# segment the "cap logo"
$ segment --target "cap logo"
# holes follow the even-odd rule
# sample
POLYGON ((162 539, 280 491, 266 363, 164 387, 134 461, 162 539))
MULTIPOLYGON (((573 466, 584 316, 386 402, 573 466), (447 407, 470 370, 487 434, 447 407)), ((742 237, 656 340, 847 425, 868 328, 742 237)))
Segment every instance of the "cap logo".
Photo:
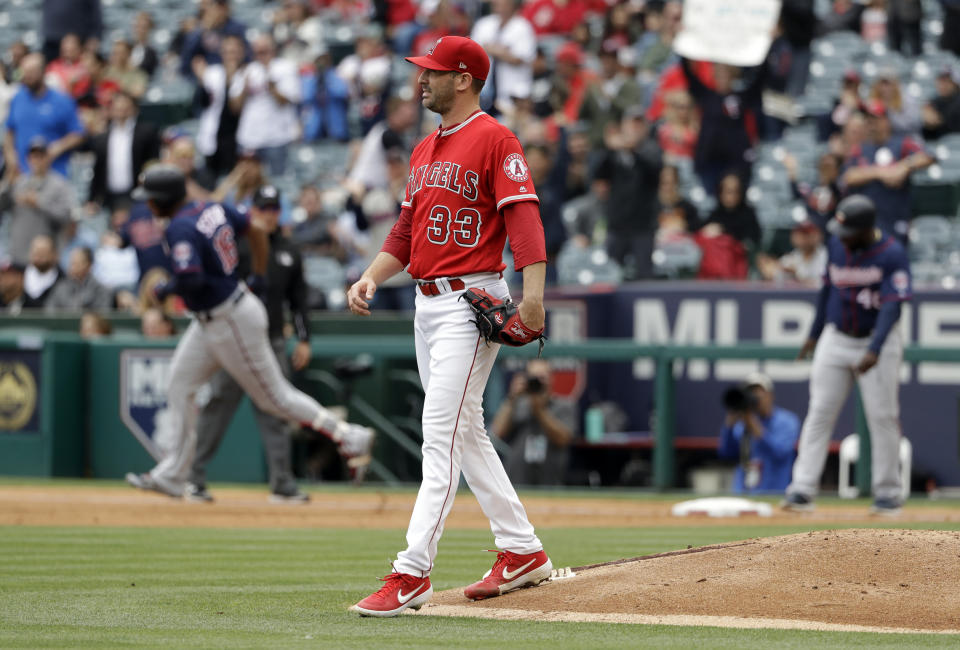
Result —
POLYGON ((505 159, 503 165, 503 171, 509 179, 519 183, 527 181, 529 177, 528 168, 520 153, 511 153, 505 159))
POLYGON ((467 65, 465 63, 461 62, 459 64, 459 68, 462 69, 466 69, 467 67, 467 65))
POLYGON ((433 47, 430 48, 427 53, 428 56, 433 54, 437 46, 438 47, 442 41, 442 37, 436 41, 436 42, 433 47))

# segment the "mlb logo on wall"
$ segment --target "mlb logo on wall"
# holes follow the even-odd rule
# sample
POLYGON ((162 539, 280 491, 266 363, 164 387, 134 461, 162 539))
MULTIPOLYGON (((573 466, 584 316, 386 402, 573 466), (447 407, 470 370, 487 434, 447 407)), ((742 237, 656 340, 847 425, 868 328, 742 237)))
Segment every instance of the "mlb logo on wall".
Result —
POLYGON ((122 421, 153 458, 159 461, 162 457, 163 441, 156 438, 158 423, 165 415, 167 403, 167 379, 173 353, 173 349, 128 349, 122 351, 120 357, 120 416, 122 421))

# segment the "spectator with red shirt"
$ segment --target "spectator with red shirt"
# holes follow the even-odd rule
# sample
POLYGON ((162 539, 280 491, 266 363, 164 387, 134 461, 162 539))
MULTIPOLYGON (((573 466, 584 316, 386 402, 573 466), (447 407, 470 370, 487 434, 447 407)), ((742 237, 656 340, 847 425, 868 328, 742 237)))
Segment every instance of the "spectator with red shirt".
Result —
POLYGON ((716 188, 718 203, 706 220, 706 225, 714 224, 720 226, 722 232, 729 235, 742 244, 756 246, 760 244, 761 232, 756 213, 752 207, 746 202, 743 180, 735 173, 726 173, 716 188))
POLYGON ((912 211, 910 175, 914 172, 932 165, 935 159, 925 150, 920 142, 908 135, 897 135, 893 133, 886 106, 874 101, 869 107, 868 118, 868 140, 862 144, 853 148, 847 159, 840 184, 851 192, 855 192, 870 198, 876 207, 876 224, 882 230, 906 243, 912 211))
POLYGON ((657 128, 657 138, 664 155, 665 161, 692 160, 699 134, 699 123, 693 105, 693 101, 689 93, 683 90, 677 90, 666 93, 664 118, 657 128))
POLYGON ((589 86, 594 78, 594 74, 584 67, 585 57, 582 49, 577 43, 570 41, 559 48, 555 54, 555 66, 552 103, 555 111, 562 112, 569 123, 576 122, 580 116, 580 111, 589 86))
POLYGON ((702 255, 699 272, 697 277, 701 279, 746 279, 749 267, 748 246, 755 249, 761 237, 761 232, 755 211, 745 200, 742 179, 735 173, 727 173, 721 180, 717 189, 718 205, 709 216, 704 226, 695 234, 695 240, 701 249, 702 255))
POLYGON ((88 51, 83 53, 83 58, 86 67, 89 72, 89 83, 81 99, 82 103, 89 106, 95 105, 100 108, 108 107, 116 93, 122 89, 117 80, 108 77, 106 73, 107 67, 105 57, 97 52, 88 51))
POLYGON ((525 5, 521 14, 530 22, 538 36, 549 34, 556 34, 565 35, 571 32, 577 24, 583 21, 588 9, 587 3, 583 0, 533 0, 525 5))
POLYGON ((45 81, 51 87, 67 94, 76 99, 86 94, 90 85, 90 73, 83 59, 84 51, 79 37, 75 34, 67 34, 62 39, 60 45, 60 56, 48 64, 46 70, 45 81))

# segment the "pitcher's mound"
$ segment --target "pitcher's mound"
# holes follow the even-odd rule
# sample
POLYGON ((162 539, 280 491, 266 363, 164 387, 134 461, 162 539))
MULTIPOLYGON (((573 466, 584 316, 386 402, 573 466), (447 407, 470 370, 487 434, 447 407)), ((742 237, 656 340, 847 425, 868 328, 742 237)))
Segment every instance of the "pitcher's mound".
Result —
POLYGON ((939 531, 856 529, 805 533, 690 549, 577 568, 574 577, 550 581, 535 588, 519 590, 494 599, 471 602, 464 597, 461 589, 440 592, 417 614, 541 620, 556 620, 841 630, 960 632, 960 531, 939 531))

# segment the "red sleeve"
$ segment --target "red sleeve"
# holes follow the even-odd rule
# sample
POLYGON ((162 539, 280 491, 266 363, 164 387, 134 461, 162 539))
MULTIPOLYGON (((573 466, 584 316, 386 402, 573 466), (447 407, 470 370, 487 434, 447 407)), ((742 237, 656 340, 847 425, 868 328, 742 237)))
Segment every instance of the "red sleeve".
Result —
POLYGON ((531 264, 546 261, 545 241, 543 227, 537 203, 530 200, 507 204, 502 211, 511 248, 514 258, 514 268, 518 271, 531 264))
POLYGON ((412 209, 408 207, 402 207, 397 221, 392 228, 385 240, 381 250, 394 256, 406 267, 410 260, 411 248, 411 237, 412 209))

